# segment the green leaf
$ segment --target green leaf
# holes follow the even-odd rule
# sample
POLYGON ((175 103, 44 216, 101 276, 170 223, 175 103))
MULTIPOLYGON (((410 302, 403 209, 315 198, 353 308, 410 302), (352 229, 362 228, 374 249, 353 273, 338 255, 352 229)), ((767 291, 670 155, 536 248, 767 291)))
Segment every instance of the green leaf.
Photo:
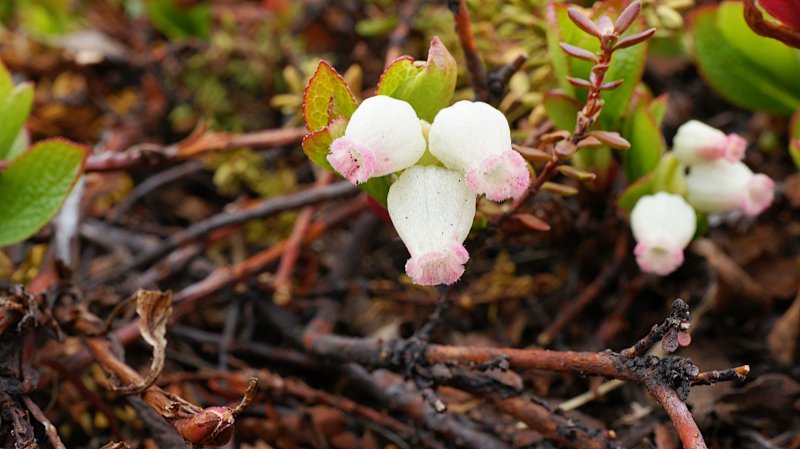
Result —
POLYGON ((0 247, 24 240, 46 224, 57 212, 75 182, 83 171, 86 149, 78 145, 62 139, 50 139, 36 144, 21 156, 15 159, 0 175, 0 247))
POLYGON ((175 0, 146 0, 145 5, 148 16, 153 25, 160 31, 171 38, 177 39, 193 37, 204 39, 208 38, 210 34, 212 16, 209 4, 202 2, 192 6, 184 7, 177 5, 175 0))
POLYGON ((555 124, 557 128, 572 132, 576 126, 577 114, 581 107, 578 101, 561 91, 553 91, 545 94, 543 98, 543 103, 547 114, 550 120, 555 124))
POLYGON ((648 195, 653 193, 653 173, 652 173, 640 178, 635 182, 629 185, 622 193, 617 201, 617 207, 625 211, 630 212, 641 197, 648 195))
POLYGON ((789 115, 800 106, 800 85, 797 81, 797 74, 800 69, 800 51, 787 48, 781 42, 759 36, 749 29, 743 17, 743 5, 738 2, 724 2, 717 7, 711 5, 697 9, 690 18, 690 29, 694 42, 694 56, 701 73, 711 86, 730 102, 743 108, 785 115, 789 115))
POLYGON ((668 105, 669 93, 663 93, 651 101, 650 100, 649 110, 656 122, 656 123, 659 128, 662 126, 664 118, 668 105))
POLYGON ((28 83, 23 83, 14 88, 5 96, 0 98, 0 160, 9 159, 13 144, 20 132, 30 113, 33 102, 34 94, 34 90, 32 84, 28 83))
POLYGON ((389 188, 391 184, 390 176, 384 176, 369 179, 366 183, 358 185, 359 188, 363 190, 386 208, 389 188))
POLYGON ((330 146, 335 139, 344 135, 345 130, 348 120, 345 118, 341 117, 336 119, 329 125, 323 128, 308 134, 303 138, 302 145, 303 150, 312 162, 321 167, 336 174, 336 172, 327 160, 327 156, 330 150, 330 146))
POLYGON ((617 201, 618 208, 630 212, 638 200, 643 196, 662 191, 682 196, 686 193, 684 169, 675 156, 671 153, 665 153, 661 158, 655 170, 643 176, 633 183, 629 185, 617 201))
POLYGON ((680 163, 678 159, 670 152, 664 154, 658 164, 654 171, 653 186, 654 192, 662 191, 679 195, 684 195, 686 191, 684 167, 680 163))
POLYGON ((6 157, 8 160, 12 160, 21 154, 27 149, 30 144, 30 136, 27 130, 23 127, 17 135, 8 152, 7 151, 6 157))
MULTIPOLYGON (((631 143, 631 147, 623 156, 624 168, 627 179, 632 182, 651 172, 657 166, 662 155, 666 150, 666 145, 658 122, 652 112, 654 100, 650 101, 647 95, 636 95, 635 104, 629 118, 626 122, 624 136, 631 143)), ((656 110, 661 106, 656 105, 656 110)))
POLYGON ((398 58, 388 66, 382 75, 377 88, 376 94, 385 95, 408 102, 414 109, 418 117, 430 123, 439 111, 449 105, 455 90, 457 71, 456 61, 438 37, 434 37, 431 42, 427 63, 415 62, 412 57, 405 56, 398 58))
POLYGON ((1 60, 0 62, 0 98, 4 98, 13 90, 14 86, 13 79, 10 73, 1 60))
POLYGON ((319 130, 327 126, 337 117, 350 118, 357 106, 355 98, 344 80, 329 63, 323 60, 319 64, 315 73, 309 81, 304 92, 303 101, 303 112, 307 128, 312 132, 319 130))

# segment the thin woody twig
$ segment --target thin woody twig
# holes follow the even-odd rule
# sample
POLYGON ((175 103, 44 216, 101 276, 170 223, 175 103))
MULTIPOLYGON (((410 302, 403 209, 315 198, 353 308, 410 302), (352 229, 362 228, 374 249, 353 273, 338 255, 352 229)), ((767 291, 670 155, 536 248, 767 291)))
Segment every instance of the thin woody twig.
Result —
MULTIPOLYGON (((278 304, 285 305, 291 302, 292 296, 292 281, 291 277, 294 270, 305 235, 311 223, 314 210, 313 206, 305 206, 300 212, 296 220, 292 231, 286 242, 274 280, 274 290, 273 300, 278 304)), ((334 175, 328 171, 323 171, 314 185, 316 187, 322 187, 330 183, 334 179, 334 175)))
POLYGON ((475 97, 478 101, 488 102, 490 98, 490 93, 486 75, 486 71, 478 53, 471 27, 469 12, 464 0, 448 0, 448 6, 454 15, 455 21, 455 26, 465 57, 475 97))
POLYGON ((141 254, 131 261, 118 268, 112 273, 102 278, 94 280, 94 284, 106 282, 143 265, 153 262, 179 247, 199 239, 213 231, 230 226, 236 226, 251 220, 262 218, 284 211, 324 201, 335 198, 354 194, 357 190, 351 183, 344 181, 328 186, 313 188, 284 196, 264 200, 257 205, 240 211, 222 213, 192 225, 184 231, 174 234, 155 250, 141 254))
POLYGON ((52 446, 56 449, 66 449, 66 448, 61 440, 55 427, 47 418, 37 404, 31 400, 28 396, 23 396, 23 401, 26 407, 36 419, 38 421, 43 425, 46 434, 52 446))
POLYGON ((730 381, 744 381, 751 370, 749 365, 743 365, 738 367, 722 370, 716 370, 699 373, 692 382, 692 385, 710 385, 721 382, 730 381))

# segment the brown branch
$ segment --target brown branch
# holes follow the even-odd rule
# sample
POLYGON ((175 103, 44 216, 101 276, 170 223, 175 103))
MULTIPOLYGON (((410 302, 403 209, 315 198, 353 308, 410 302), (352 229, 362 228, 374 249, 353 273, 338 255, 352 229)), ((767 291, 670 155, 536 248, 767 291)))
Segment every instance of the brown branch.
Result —
POLYGON ((743 365, 738 367, 722 370, 716 370, 699 373, 692 382, 692 385, 710 385, 721 382, 730 381, 744 381, 749 373, 750 369, 749 365, 743 365))
POLYGON ((677 433, 682 442, 685 449, 707 449, 707 446, 697 425, 691 413, 684 402, 675 391, 662 383, 656 382, 649 382, 644 384, 648 391, 659 403, 670 418, 677 433))
POLYGON ((459 38, 460 43, 464 53, 471 82, 476 99, 484 102, 488 102, 490 98, 489 89, 485 69, 478 53, 471 27, 469 11, 464 0, 448 0, 448 6, 454 15, 455 23, 455 28, 459 38))
POLYGON ((525 54, 520 54, 515 59, 496 70, 489 73, 487 82, 490 95, 490 99, 493 104, 501 100, 506 87, 511 77, 526 63, 529 57, 525 54))
MULTIPOLYGON (((286 305, 290 303, 292 299, 292 283, 291 276, 294 271, 301 247, 304 241, 304 237, 311 223, 314 208, 310 206, 306 206, 300 212, 296 220, 292 231, 286 242, 275 277, 273 285, 275 290, 273 295, 273 299, 277 304, 286 305)), ((330 183, 335 178, 331 172, 323 171, 314 186, 318 188, 322 187, 330 183)))
POLYGON ((331 199, 354 194, 359 190, 350 183, 343 181, 329 186, 312 188, 280 197, 263 200, 256 205, 243 210, 232 212, 224 212, 197 223, 182 231, 172 235, 160 246, 156 249, 139 255, 133 260, 117 268, 109 275, 93 280, 93 284, 100 284, 116 278, 143 265, 149 264, 164 256, 179 247, 195 241, 216 230, 226 227, 240 225, 248 221, 262 218, 288 210, 317 203, 331 199))
POLYGON ((66 449, 66 448, 60 438, 55 427, 47 418, 37 404, 25 395, 22 399, 26 407, 36 419, 41 423, 45 430, 45 433, 52 446, 56 449, 66 449))

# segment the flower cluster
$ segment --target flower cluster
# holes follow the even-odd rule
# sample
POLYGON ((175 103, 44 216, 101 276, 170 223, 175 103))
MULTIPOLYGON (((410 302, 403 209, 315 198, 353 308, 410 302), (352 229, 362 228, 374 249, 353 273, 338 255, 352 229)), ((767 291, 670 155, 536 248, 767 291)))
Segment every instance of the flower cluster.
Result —
POLYGON ((686 199, 679 195, 662 192, 640 198, 631 213, 631 228, 637 243, 634 252, 638 264, 644 272, 667 276, 683 263, 683 252, 695 233, 697 220, 695 210, 705 213, 724 212, 739 209, 749 216, 758 215, 770 205, 774 196, 774 181, 764 174, 754 174, 742 161, 747 144, 745 140, 735 134, 728 135, 699 121, 691 120, 680 127, 673 141, 673 154, 689 172, 685 179, 686 199))
POLYGON ((689 203, 701 212, 725 212, 735 209, 741 209, 746 215, 753 216, 758 215, 770 205, 774 197, 774 181, 764 174, 754 174, 742 161, 747 144, 745 140, 734 134, 725 135, 721 131, 694 120, 686 123, 679 128, 673 143, 673 151, 679 161, 690 169, 686 178, 687 196, 689 203))
POLYGON ((356 185, 371 178, 402 172, 390 188, 387 199, 387 208, 393 223, 411 256, 406 265, 406 272, 415 283, 422 285, 452 284, 460 278, 469 255, 463 245, 471 227, 475 212, 476 195, 484 195, 492 201, 502 201, 522 195, 529 186, 530 176, 527 165, 521 155, 512 149, 509 124, 501 112, 485 103, 462 101, 440 111, 430 125, 419 119, 411 106, 404 101, 380 95, 363 101, 349 121, 343 136, 333 141, 327 160, 336 171, 356 185))

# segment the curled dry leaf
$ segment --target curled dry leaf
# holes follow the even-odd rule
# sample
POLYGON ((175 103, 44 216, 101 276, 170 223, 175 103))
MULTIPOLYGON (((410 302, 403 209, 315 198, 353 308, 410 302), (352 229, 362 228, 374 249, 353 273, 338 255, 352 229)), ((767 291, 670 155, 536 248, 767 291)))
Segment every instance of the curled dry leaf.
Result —
POLYGON ((146 377, 139 383, 122 387, 113 387, 113 390, 125 394, 139 394, 154 383, 162 371, 165 358, 165 353, 167 342, 165 337, 167 324, 172 312, 172 292, 139 290, 135 293, 137 314, 140 318, 140 330, 142 337, 153 349, 153 356, 150 370, 146 377))

